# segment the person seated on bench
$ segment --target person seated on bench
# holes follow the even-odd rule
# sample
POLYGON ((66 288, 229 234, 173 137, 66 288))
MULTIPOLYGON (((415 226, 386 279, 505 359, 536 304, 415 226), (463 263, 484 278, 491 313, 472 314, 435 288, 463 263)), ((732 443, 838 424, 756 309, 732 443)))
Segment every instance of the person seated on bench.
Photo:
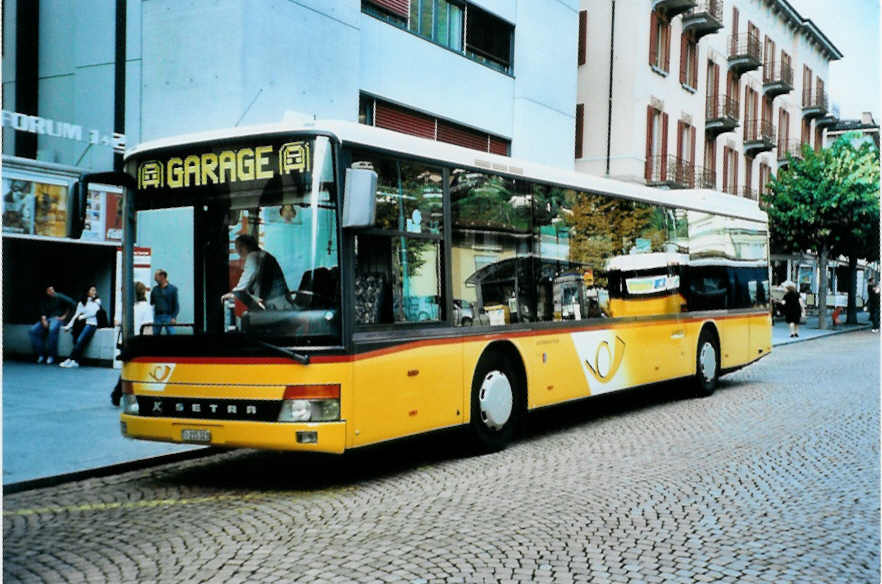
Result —
POLYGON ((243 272, 238 282, 231 292, 224 294, 221 298, 222 302, 235 298, 241 301, 251 310, 285 310, 291 308, 289 293, 282 270, 276 258, 266 251, 260 248, 255 238, 250 235, 244 234, 238 236, 235 241, 235 246, 240 256, 244 261, 243 272))

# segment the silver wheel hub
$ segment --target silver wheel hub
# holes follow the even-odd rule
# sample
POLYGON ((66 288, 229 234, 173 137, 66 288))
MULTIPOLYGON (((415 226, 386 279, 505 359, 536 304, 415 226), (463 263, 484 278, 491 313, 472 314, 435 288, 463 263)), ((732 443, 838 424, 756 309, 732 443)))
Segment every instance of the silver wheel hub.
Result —
POLYGON ((486 375, 481 385, 478 396, 479 397, 480 413, 483 422, 490 430, 500 430, 511 417, 513 406, 513 393, 511 385, 506 375, 495 369, 486 375))
POLYGON ((716 353, 713 345, 706 341, 701 348, 699 356, 699 361, 702 377, 707 381, 714 379, 716 372, 716 353))

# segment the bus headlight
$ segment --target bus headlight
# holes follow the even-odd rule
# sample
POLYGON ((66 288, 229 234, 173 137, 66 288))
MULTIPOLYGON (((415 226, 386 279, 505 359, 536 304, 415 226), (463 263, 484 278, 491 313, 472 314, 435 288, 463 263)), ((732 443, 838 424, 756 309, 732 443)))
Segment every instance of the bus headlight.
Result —
POLYGON ((278 418, 278 422, 310 422, 333 421, 340 420, 340 385, 309 385, 287 386, 283 398, 282 407, 278 418))
POLYGON ((123 380, 121 382, 123 411, 125 414, 136 415, 140 412, 139 411, 137 399, 133 392, 133 385, 131 381, 123 380))

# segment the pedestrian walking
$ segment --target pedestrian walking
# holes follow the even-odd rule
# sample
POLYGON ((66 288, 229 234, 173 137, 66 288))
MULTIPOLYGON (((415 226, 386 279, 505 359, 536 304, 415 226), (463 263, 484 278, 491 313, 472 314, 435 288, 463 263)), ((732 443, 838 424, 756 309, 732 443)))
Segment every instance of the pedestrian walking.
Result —
POLYGON ((50 285, 45 288, 45 295, 41 302, 41 314, 40 321, 34 324, 29 330, 29 335, 37 363, 53 364, 57 358, 58 339, 61 327, 74 308, 75 303, 70 297, 55 291, 54 286, 50 285))
POLYGON ((803 315, 803 307, 801 299, 796 289, 796 285, 792 282, 785 282, 784 285, 787 291, 783 297, 785 321, 790 325, 790 338, 798 337, 798 327, 803 315))
POLYGON ((176 323, 176 318, 179 312, 178 291, 176 287, 169 283, 167 271, 160 269, 155 272, 154 278, 157 285, 151 290, 150 299, 150 304, 154 309, 153 320, 156 335, 161 334, 164 328, 167 334, 174 334, 174 328, 168 325, 176 323))
POLYGON ((880 284, 871 280, 869 286, 868 308, 872 325, 872 332, 879 332, 880 326, 880 284))
POLYGON ((63 328, 67 331, 73 330, 74 346, 69 358, 59 365, 64 368, 77 368, 83 352, 93 336, 99 325, 98 316, 101 306, 96 287, 92 285, 86 290, 77 306, 71 321, 63 328))

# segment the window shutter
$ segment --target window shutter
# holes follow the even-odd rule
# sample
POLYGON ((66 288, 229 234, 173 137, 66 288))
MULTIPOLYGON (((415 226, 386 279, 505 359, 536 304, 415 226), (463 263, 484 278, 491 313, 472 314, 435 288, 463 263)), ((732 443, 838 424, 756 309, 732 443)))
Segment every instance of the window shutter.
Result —
POLYGON ((650 24, 649 60, 649 64, 652 66, 656 65, 658 61, 657 47, 658 41, 658 14, 654 9, 651 13, 650 24))
POLYGON ((376 109, 375 126, 388 129, 403 133, 431 139, 435 139, 435 119, 412 111, 408 111, 377 100, 376 109))
POLYGON ((489 147, 487 134, 439 120, 437 139, 439 141, 453 144, 487 152, 489 147))
POLYGON ((723 175, 723 180, 722 185, 724 193, 729 191, 729 152, 730 150, 728 146, 724 146, 723 175))
POLYGON ((733 6, 732 15, 732 31, 733 37, 738 35, 738 28, 739 12, 737 7, 733 6))
POLYGON ((666 171, 668 151, 667 149, 668 131, 668 114, 662 112, 662 121, 661 160, 661 180, 666 180, 666 171))
POLYGON ((578 61, 578 65, 583 65, 586 63, 587 43, 587 37, 588 15, 587 10, 581 10, 579 14, 578 61))
POLYGON ((582 158, 583 154, 583 135, 584 113, 584 104, 577 104, 576 109, 576 113, 575 144, 575 158, 582 158))
POLYGON ((676 156, 679 160, 683 158, 683 146, 682 141, 683 131, 685 124, 683 121, 678 120, 677 125, 677 152, 676 156))
POLYGON ((719 99, 720 74, 719 69, 719 65, 715 62, 713 66, 714 71, 715 83, 714 90, 714 94, 717 98, 717 104, 721 103, 719 99))
POLYGON ((691 81, 691 87, 698 89, 698 56, 699 52, 698 47, 698 42, 693 39, 689 39, 693 43, 692 60, 692 67, 691 69, 693 77, 691 81))
POLYGON ((648 182, 651 178, 652 162, 652 125, 653 109, 652 105, 647 107, 646 124, 645 162, 644 177, 648 182))
POLYGON ((696 160, 695 156, 696 150, 696 130, 695 126, 690 126, 691 155, 690 159, 690 163, 694 165, 696 160))
MULTIPOLYGON (((746 154, 744 158, 745 166, 745 186, 747 191, 749 191, 751 187, 752 181, 752 159, 746 154)), ((743 194, 747 197, 747 192, 743 194)))
POLYGON ((744 138, 748 140, 749 134, 749 127, 750 121, 749 117, 750 91, 749 86, 745 85, 744 99, 745 103, 744 112, 744 138))
POLYGON ((664 66, 664 70, 669 73, 670 69, 670 63, 671 41, 671 25, 669 21, 665 23, 664 31, 664 37, 665 41, 664 45, 665 51, 664 66))
POLYGON ((507 156, 509 155, 509 141, 499 138, 493 136, 489 136, 489 149, 491 153, 507 156))
POLYGON ((687 45, 688 41, 687 37, 684 32, 681 36, 680 50, 679 80, 682 85, 687 83, 686 69, 687 55, 687 45))
POLYGON ((733 170, 732 171, 733 175, 732 188, 732 194, 737 194, 738 178, 738 159, 736 151, 732 150, 731 153, 733 170))
POLYGON ((366 0, 370 3, 378 6, 394 14, 402 17, 406 19, 409 17, 410 7, 410 0, 366 0))

